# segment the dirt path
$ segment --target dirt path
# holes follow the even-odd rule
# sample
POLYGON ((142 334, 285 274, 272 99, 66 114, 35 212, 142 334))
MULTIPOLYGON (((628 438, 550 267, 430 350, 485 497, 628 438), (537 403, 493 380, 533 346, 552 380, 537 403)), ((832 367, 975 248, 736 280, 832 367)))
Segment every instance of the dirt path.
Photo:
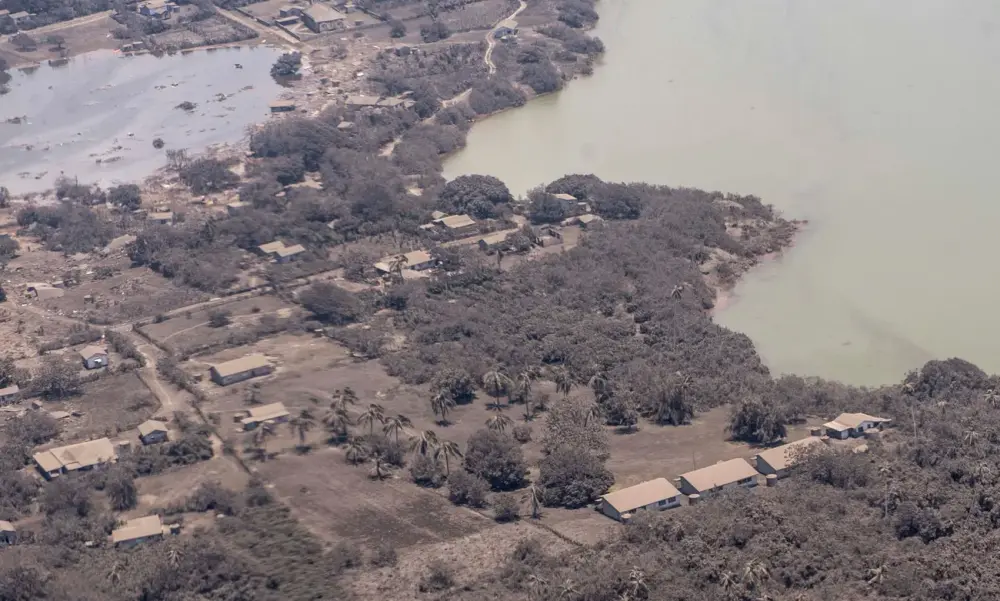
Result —
POLYGON ((42 39, 43 34, 48 34, 57 31, 83 25, 89 24, 106 18, 111 16, 114 12, 109 10, 89 15, 68 21, 61 22, 28 31, 31 36, 37 39, 42 39))
POLYGON ((262 25, 256 21, 241 14, 237 11, 217 8, 219 14, 235 22, 250 28, 258 33, 264 41, 271 39, 278 38, 287 45, 289 49, 300 50, 304 47, 303 43, 283 30, 262 25))
POLYGON ((495 74, 497 69, 492 59, 492 54, 496 45, 496 41, 495 34, 504 21, 516 18, 517 15, 527 8, 526 0, 520 0, 520 5, 512 14, 505 18, 500 20, 486 35, 487 49, 484 58, 488 71, 489 76, 495 74))

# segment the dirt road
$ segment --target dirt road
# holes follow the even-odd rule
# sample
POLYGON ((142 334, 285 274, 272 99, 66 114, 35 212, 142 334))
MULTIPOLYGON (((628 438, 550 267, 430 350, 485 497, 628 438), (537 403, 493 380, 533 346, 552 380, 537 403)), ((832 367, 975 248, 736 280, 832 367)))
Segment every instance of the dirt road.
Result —
POLYGON ((517 15, 527 8, 526 0, 520 0, 520 5, 512 14, 505 18, 500 20, 486 35, 487 49, 484 58, 488 71, 488 75, 494 75, 497 69, 492 60, 492 54, 497 42, 495 35, 502 23, 507 20, 515 19, 517 15))
POLYGON ((262 40, 269 41, 276 39, 288 46, 290 50, 301 50, 304 45, 302 42, 281 29, 265 26, 254 20, 236 11, 220 8, 216 8, 219 14, 235 22, 250 28, 257 32, 261 37, 262 40))

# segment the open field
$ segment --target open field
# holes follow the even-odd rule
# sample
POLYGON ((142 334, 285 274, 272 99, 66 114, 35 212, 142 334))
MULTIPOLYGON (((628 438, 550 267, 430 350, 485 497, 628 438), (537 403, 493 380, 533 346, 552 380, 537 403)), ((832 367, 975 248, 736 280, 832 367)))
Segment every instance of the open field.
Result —
POLYGON ((154 414, 158 407, 158 402, 136 373, 102 377, 95 382, 84 384, 84 394, 57 402, 44 402, 44 409, 50 411, 78 411, 82 413, 82 417, 70 417, 60 421, 61 439, 73 441, 105 436, 114 437, 121 433, 134 442, 138 440, 138 435, 134 428, 154 414))
POLYGON ((265 295, 242 299, 178 315, 159 323, 152 323, 141 327, 141 331, 161 345, 165 345, 181 353, 207 345, 220 343, 259 323, 261 319, 285 319, 291 317, 299 312, 297 308, 274 296, 265 295), (211 315, 218 311, 229 312, 231 324, 223 327, 212 327, 209 322, 211 315))
MULTIPOLYGON (((66 40, 66 49, 72 56, 96 50, 118 48, 120 42, 109 35, 110 31, 118 25, 111 18, 111 11, 106 11, 29 31, 28 34, 37 40, 42 40, 48 35, 62 35, 66 40)), ((0 40, 0 58, 7 60, 11 66, 20 66, 60 58, 60 51, 52 50, 49 45, 40 43, 36 51, 22 52, 9 41, 9 36, 3 36, 0 40)))
POLYGON ((172 504, 181 502, 188 498, 194 490, 203 484, 214 482, 234 491, 243 491, 249 482, 249 476, 237 464, 233 459, 224 455, 217 455, 211 459, 183 467, 170 469, 162 473, 137 479, 139 502, 137 509, 133 510, 136 515, 145 515, 158 508, 164 508, 172 504))

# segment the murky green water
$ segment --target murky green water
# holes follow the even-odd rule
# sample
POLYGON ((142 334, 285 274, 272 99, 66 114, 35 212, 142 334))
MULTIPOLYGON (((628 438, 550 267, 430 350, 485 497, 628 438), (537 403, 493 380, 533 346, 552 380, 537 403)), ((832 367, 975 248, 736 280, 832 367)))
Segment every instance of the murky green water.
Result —
POLYGON ((592 172, 611 180, 638 180, 757 194, 791 217, 810 219, 810 225, 786 256, 751 273, 737 289, 735 302, 717 317, 722 324, 750 335, 773 371, 823 375, 858 383, 897 382, 905 371, 936 357, 962 356, 990 370, 1000 370, 1000 319, 993 307, 1000 293, 1000 268, 994 259, 1000 216, 1000 170, 994 165, 1000 146, 1000 77, 995 67, 1000 56, 1000 4, 983 0, 886 0, 743 0, 604 0, 598 32, 610 50, 593 77, 574 82, 563 92, 476 125, 467 148, 446 166, 449 177, 468 172, 494 173, 519 192, 569 172, 592 172))

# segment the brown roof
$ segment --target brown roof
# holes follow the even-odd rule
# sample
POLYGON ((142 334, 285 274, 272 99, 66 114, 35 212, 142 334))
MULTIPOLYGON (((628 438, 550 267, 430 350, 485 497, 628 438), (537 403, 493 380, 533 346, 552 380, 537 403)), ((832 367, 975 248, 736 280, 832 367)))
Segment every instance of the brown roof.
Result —
MULTIPOLYGON (((409 267, 426 263, 433 260, 431 254, 425 250, 417 250, 402 254, 407 260, 403 267, 405 269, 409 267)), ((383 258, 374 266, 381 271, 387 272, 391 271, 390 266, 398 255, 391 255, 383 258)))
POLYGON ((591 214, 585 214, 579 216, 577 220, 582 224, 585 224, 598 221, 604 220, 599 216, 591 214))
MULTIPOLYGON (((442 247, 451 247, 464 246, 478 244, 480 240, 482 240, 484 236, 480 233, 475 235, 451 241, 441 244, 442 247)), ((501 230, 490 235, 498 235, 502 234, 504 236, 520 231, 518 227, 505 230, 501 230)))
POLYGON ((261 245, 258 247, 260 251, 266 254, 274 253, 285 247, 284 243, 281 241, 275 241, 261 245))
POLYGON ((168 429, 163 422, 156 420, 147 420, 138 426, 138 430, 141 436, 147 436, 156 432, 168 432, 168 429))
POLYGON ((376 106, 380 98, 376 96, 358 95, 354 95, 347 98, 346 104, 356 106, 376 106))
POLYGON ((856 428, 866 421, 870 421, 876 423, 881 423, 890 421, 890 419, 872 416, 864 413, 843 413, 827 424, 836 424, 844 427, 841 428, 832 428, 841 430, 845 429, 856 428))
POLYGON ((490 246, 503 243, 507 238, 510 234, 506 232, 499 232, 480 238, 479 242, 490 246))
POLYGON ((89 359, 95 356, 100 355, 107 355, 107 351, 105 348, 94 345, 88 345, 78 351, 80 356, 84 359, 89 359))
POLYGON ((211 368, 222 377, 225 377, 271 365, 270 361, 262 354, 254 354, 215 365, 211 368))
POLYGON ((44 471, 49 472, 64 469, 71 471, 93 466, 113 460, 116 456, 114 447, 108 438, 99 439, 52 449, 35 453, 33 457, 35 461, 44 471))
POLYGON ((737 458, 720 462, 710 466, 686 473, 680 476, 685 480, 697 491, 708 491, 714 488, 733 483, 748 477, 756 477, 757 472, 745 459, 737 458))
POLYGON ((0 389, 0 396, 7 396, 19 393, 19 385, 13 385, 0 389))
POLYGON ((241 423, 254 423, 277 419, 290 415, 282 402, 277 402, 252 408, 248 410, 249 416, 243 419, 241 423))
POLYGON ((625 513, 681 494, 667 479, 661 477, 613 492, 602 496, 603 501, 611 506, 620 513, 625 513))
POLYGON ((553 197, 560 200, 569 201, 577 201, 576 197, 572 195, 563 193, 553 194, 553 197))
POLYGON ((431 214, 432 219, 435 220, 441 219, 448 216, 448 214, 441 211, 433 211, 431 214))
POLYGON ((114 543, 118 543, 163 534, 163 526, 160 516, 156 515, 152 515, 130 520, 122 527, 117 529, 112 532, 112 539, 114 543))
POLYGON ((0 531, 5 532, 16 532, 16 530, 11 522, 3 520, 0 520, 0 531))
POLYGON ((173 213, 169 211, 164 212, 154 212, 148 214, 148 219, 159 221, 164 220, 173 220, 173 213))
POLYGON ((818 437, 810 437, 798 441, 782 445, 759 453, 757 457, 765 462, 775 470, 779 470, 786 469, 798 462, 809 449, 813 449, 815 445, 823 445, 822 440, 818 437))
POLYGON ((331 22, 347 18, 340 12, 328 5, 316 2, 303 11, 303 15, 308 15, 314 22, 331 22))
POLYGON ((280 248, 275 253, 280 257, 284 257, 293 256, 305 252, 306 249, 301 245, 296 244, 292 246, 280 248))
POLYGON ((296 102, 293 100, 277 100, 269 104, 269 107, 278 108, 285 108, 290 107, 294 108, 296 106, 296 102))
POLYGON ((476 225, 476 221, 469 216, 464 214, 462 215, 451 215, 438 219, 437 222, 450 229, 454 229, 476 225))

